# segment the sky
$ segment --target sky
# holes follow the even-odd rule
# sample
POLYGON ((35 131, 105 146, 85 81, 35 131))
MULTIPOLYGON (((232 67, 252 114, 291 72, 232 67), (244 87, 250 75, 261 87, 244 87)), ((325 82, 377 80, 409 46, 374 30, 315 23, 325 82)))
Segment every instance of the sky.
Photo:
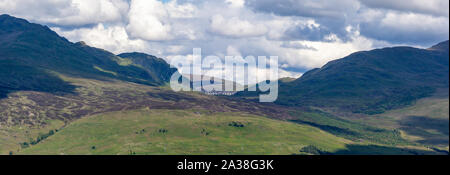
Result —
POLYGON ((169 62, 178 55, 191 57, 193 48, 201 48, 203 56, 214 55, 223 58, 227 55, 234 56, 279 56, 280 76, 298 77, 304 72, 310 69, 320 67, 332 60, 344 57, 353 52, 391 46, 406 45, 425 48, 449 38, 449 0, 280 0, 162 0, 24 0, 0 0, 0 14, 7 14, 45 25, 73 42, 83 41, 92 46, 108 50, 116 54, 136 51, 158 56, 169 62))

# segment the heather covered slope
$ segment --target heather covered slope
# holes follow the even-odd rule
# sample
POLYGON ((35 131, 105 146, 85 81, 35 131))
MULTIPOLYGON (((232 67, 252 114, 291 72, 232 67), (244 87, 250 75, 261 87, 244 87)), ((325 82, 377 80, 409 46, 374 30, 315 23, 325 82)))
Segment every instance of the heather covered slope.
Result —
MULTIPOLYGON (((421 49, 409 47, 397 47, 377 49, 370 51, 358 52, 341 59, 330 62, 321 68, 312 70, 306 73, 300 78, 292 82, 280 83, 279 91, 280 91, 279 97, 276 103, 284 105, 293 106, 337 107, 351 112, 372 114, 381 113, 387 110, 403 107, 413 103, 415 100, 432 95, 437 88, 448 88, 449 84, 449 42, 445 41, 429 49, 421 49)), ((239 94, 245 96, 245 93, 239 94)))

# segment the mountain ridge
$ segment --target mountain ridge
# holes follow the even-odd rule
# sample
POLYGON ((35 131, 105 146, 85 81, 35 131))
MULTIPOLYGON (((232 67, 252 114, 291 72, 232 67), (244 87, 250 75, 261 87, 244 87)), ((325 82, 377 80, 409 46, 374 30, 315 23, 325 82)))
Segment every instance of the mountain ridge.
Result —
MULTIPOLYGON (((313 69, 303 74, 303 76, 291 82, 281 82, 279 89, 279 98, 275 103, 288 106, 308 106, 340 108, 358 113, 374 114, 381 113, 387 110, 403 107, 412 103, 417 99, 429 96, 434 92, 436 88, 448 88, 449 81, 448 40, 432 46, 428 49, 421 49, 405 46, 384 48, 367 51, 362 51, 353 53, 343 58, 331 61, 322 67, 313 69)), ((242 92, 237 95, 243 97, 250 96, 254 96, 258 94, 253 92, 242 92)))
MULTIPOLYGON (((6 15, 0 15, 0 77, 3 81, 0 84, 0 98, 5 97, 10 92, 21 90, 29 90, 56 93, 71 93, 75 87, 65 82, 58 77, 57 74, 63 74, 75 77, 82 77, 96 79, 115 79, 153 86, 164 85, 167 81, 167 75, 164 77, 155 76, 164 69, 168 72, 172 72, 176 70, 170 68, 167 63, 157 71, 135 64, 120 65, 120 58, 116 55, 105 50, 89 46, 82 42, 72 43, 65 38, 60 36, 49 28, 43 25, 31 23, 26 20, 6 15)), ((163 61, 161 58, 156 61, 163 61)))
MULTIPOLYGON (((358 103, 368 103, 358 99, 362 99, 378 101, 379 104, 367 104, 375 106, 372 108, 363 106, 352 109, 354 112, 377 113, 394 108, 406 105, 418 98, 429 96, 435 88, 448 87, 448 44, 448 40, 439 46, 441 51, 447 42, 446 50, 443 53, 410 47, 395 47, 378 49, 367 51, 357 52, 338 60, 332 61, 328 63, 320 69, 316 69, 293 82, 294 89, 298 91, 309 91, 302 97, 311 98, 317 98, 326 97, 332 103, 342 101, 343 104, 350 108, 358 103), (356 98, 352 103, 338 98, 356 98), (370 98, 362 98, 367 95, 370 98)), ((281 91, 281 100, 286 97, 281 91)), ((318 104, 326 106, 334 106, 327 104, 318 104)), ((282 92, 285 89, 280 88, 282 92)), ((283 104, 283 100, 279 103, 283 104)))

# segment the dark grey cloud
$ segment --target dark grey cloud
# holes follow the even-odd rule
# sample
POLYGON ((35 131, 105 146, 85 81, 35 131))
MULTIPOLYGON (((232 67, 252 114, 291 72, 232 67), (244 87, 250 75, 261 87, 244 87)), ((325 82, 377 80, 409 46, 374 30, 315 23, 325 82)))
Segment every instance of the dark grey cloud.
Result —
POLYGON ((447 16, 448 18, 449 12, 449 0, 360 0, 361 3, 370 8, 388 9, 393 10, 408 12, 417 13, 429 14, 437 16, 447 16))
POLYGON ((354 0, 286 0, 282 1, 274 0, 246 0, 246 5, 254 10, 269 13, 273 13, 278 15, 287 16, 319 17, 336 18, 341 18, 345 16, 344 11, 356 10, 359 5, 358 1, 354 0))
POLYGON ((349 40, 346 29, 345 28, 350 24, 351 20, 356 14, 360 7, 359 1, 355 0, 288 0, 284 1, 270 0, 247 0, 246 5, 256 12, 269 13, 282 16, 292 16, 302 18, 309 18, 314 19, 321 27, 313 28, 294 27, 286 31, 286 35, 285 39, 295 40, 296 39, 303 40, 324 41, 324 37, 330 34, 334 34, 343 40, 349 40))
POLYGON ((411 14, 386 13, 386 14, 380 17, 367 22, 363 22, 359 24, 361 35, 372 38, 384 41, 387 41, 393 44, 401 44, 420 45, 426 47, 448 39, 449 37, 449 25, 448 18, 440 17, 442 18, 434 18, 430 16, 411 14))
POLYGON ((269 13, 282 16, 288 16, 312 19, 321 26, 316 28, 293 27, 286 31, 284 40, 301 40, 324 41, 324 36, 334 34, 344 41, 352 39, 346 29, 349 25, 358 29, 361 35, 370 38, 395 44, 409 44, 427 46, 431 43, 435 43, 444 40, 448 39, 448 28, 449 1, 447 0, 384 0, 315 0, 288 0, 284 1, 272 0, 247 0, 245 5, 257 12, 264 13, 269 13))
POLYGON ((299 40, 318 41, 323 41, 326 36, 332 34, 332 32, 326 28, 322 27, 304 27, 296 26, 289 29, 285 32, 285 40, 299 40))

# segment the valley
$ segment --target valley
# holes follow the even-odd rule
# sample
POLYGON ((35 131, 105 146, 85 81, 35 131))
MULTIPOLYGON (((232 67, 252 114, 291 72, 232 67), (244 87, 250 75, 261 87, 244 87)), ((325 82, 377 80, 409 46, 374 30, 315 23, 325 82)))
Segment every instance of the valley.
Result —
POLYGON ((405 138, 393 128, 387 128, 371 123, 357 122, 344 119, 311 108, 294 108, 248 101, 242 101, 227 97, 210 96, 195 92, 175 93, 165 86, 154 87, 114 80, 105 81, 77 78, 59 75, 61 79, 77 87, 72 95, 56 95, 47 93, 28 91, 12 93, 6 98, 0 100, 3 116, 10 116, 1 120, 0 154, 119 154, 123 155, 134 154, 317 154, 316 151, 301 152, 302 148, 310 146, 327 154, 441 154, 426 146, 405 138))

